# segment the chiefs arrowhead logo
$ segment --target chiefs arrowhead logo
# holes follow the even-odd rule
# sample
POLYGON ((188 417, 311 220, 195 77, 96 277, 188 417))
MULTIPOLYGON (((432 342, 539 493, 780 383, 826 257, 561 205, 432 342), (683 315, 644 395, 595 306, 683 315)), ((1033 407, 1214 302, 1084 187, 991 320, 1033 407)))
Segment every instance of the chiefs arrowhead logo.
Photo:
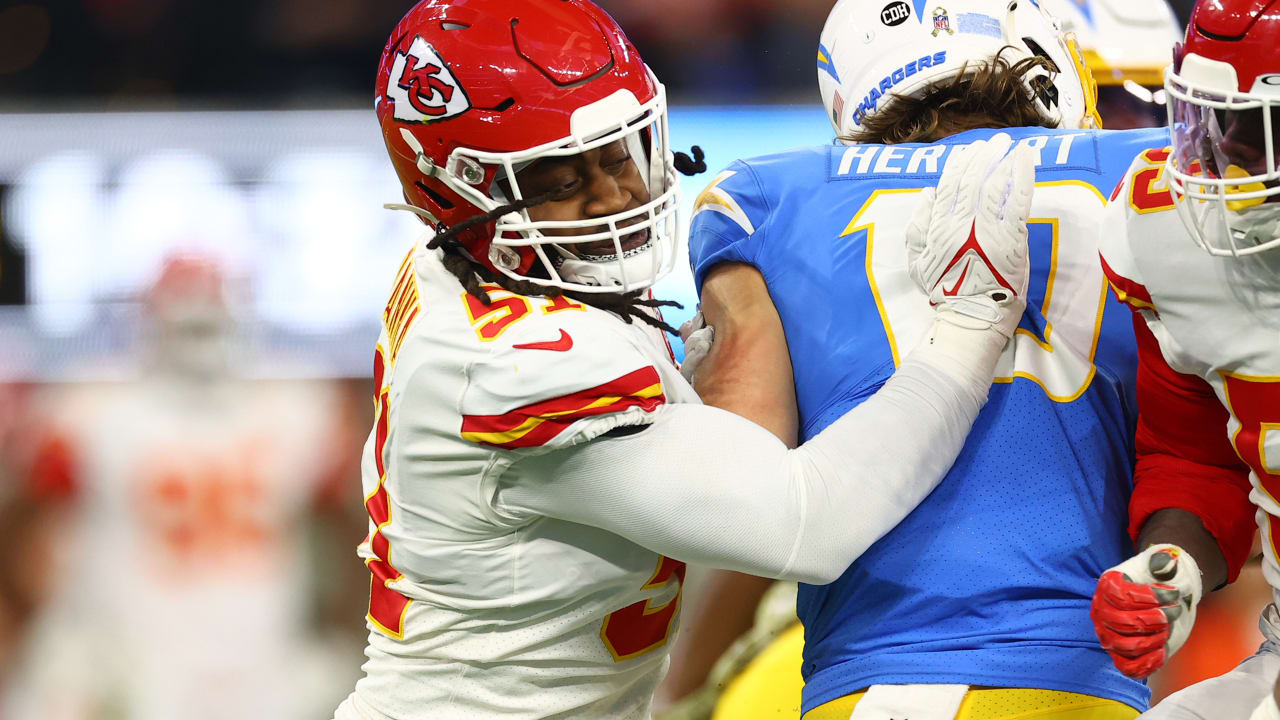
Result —
POLYGON ((444 119, 462 114, 471 108, 468 97, 447 65, 435 50, 420 36, 416 36, 406 52, 398 52, 392 67, 388 84, 387 95, 394 105, 394 117, 401 122, 425 123, 444 119))

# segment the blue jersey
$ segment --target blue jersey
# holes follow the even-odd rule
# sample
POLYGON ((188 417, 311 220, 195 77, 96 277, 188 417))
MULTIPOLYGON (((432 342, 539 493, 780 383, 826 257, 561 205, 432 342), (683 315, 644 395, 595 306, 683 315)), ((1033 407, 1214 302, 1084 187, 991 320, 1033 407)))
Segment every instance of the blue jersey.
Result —
MULTIPOLYGON (((801 586, 797 611, 805 624, 804 711, 873 684, 944 683, 1053 689, 1110 698, 1144 710, 1150 701, 1147 686, 1122 675, 1099 645, 1088 614, 1098 575, 1131 555, 1126 509, 1131 487, 1136 351, 1129 311, 1108 295, 1098 256, 1097 232, 1107 198, 1140 150, 1167 145, 1166 130, 1109 132, 1020 128, 1005 131, 1040 154, 1029 236, 1032 269, 1027 312, 998 365, 990 397, 952 471, 924 502, 829 586, 801 586)), ((698 197, 690 233, 691 259, 699 287, 708 270, 724 260, 749 263, 761 271, 782 320, 794 372, 802 441, 811 437, 875 392, 932 325, 933 311, 908 277, 903 233, 922 188, 935 185, 952 149, 995 133, 976 129, 934 144, 817 146, 733 163, 698 197)))

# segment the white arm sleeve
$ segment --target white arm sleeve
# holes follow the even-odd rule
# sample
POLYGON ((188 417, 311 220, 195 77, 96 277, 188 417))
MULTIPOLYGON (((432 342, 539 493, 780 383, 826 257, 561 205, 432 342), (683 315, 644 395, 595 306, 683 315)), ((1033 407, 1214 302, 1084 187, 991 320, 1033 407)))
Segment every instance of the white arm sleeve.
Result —
MULTIPOLYGON (((931 347, 914 351, 881 390, 800 447, 791 451, 771 433, 747 420, 714 407, 681 404, 662 407, 649 428, 628 437, 606 437, 514 463, 500 481, 494 503, 499 512, 548 516, 607 529, 652 550, 678 559, 769 577, 823 584, 835 581, 858 556, 893 527, 934 489, 956 458, 989 390, 990 364, 978 375, 944 366, 931 347)), ((992 364, 1004 338, 999 338, 985 350, 992 364)))
POLYGON ((1273 693, 1268 693, 1251 715, 1249 720, 1280 720, 1280 705, 1278 705, 1273 693))

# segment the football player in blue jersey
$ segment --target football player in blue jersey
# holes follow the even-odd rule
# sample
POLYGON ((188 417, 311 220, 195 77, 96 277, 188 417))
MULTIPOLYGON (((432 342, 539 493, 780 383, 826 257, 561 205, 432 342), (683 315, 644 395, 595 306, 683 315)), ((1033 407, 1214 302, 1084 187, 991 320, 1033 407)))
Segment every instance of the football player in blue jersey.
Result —
MULTIPOLYGON (((748 416, 789 443, 802 442, 874 392, 929 325, 909 276, 903 237, 914 205, 961 148, 1002 132, 1039 155, 1031 225, 1032 278, 1025 317, 998 365, 991 398, 951 473, 926 501, 866 551, 835 583, 801 586, 797 608, 804 625, 802 676, 805 719, 991 720, 1034 715, 1039 720, 1129 720, 1148 706, 1146 685, 1120 674, 1098 642, 1088 616, 1097 576, 1132 554, 1125 507, 1131 490, 1136 348, 1127 312, 1107 295, 1096 241, 1102 209, 1136 153, 1168 143, 1165 130, 1101 131, 1094 103, 1095 87, 1072 38, 1033 0, 876 3, 840 0, 830 14, 818 52, 818 75, 825 106, 842 143, 734 162, 699 196, 690 232, 691 260, 714 343, 696 372, 695 385, 703 400, 748 416)), ((975 251, 954 256, 941 290, 947 295, 985 266, 975 251)))

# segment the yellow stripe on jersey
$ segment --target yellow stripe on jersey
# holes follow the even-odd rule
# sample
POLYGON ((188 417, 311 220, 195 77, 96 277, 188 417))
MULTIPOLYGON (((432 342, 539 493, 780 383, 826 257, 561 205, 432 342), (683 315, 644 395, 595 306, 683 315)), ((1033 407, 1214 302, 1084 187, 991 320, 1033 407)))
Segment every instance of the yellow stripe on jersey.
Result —
POLYGON ((661 383, 650 386, 628 396, 619 396, 601 397, 579 408, 555 412, 545 412, 539 416, 528 417, 519 426, 503 432, 462 432, 462 438, 470 441, 494 445, 505 445, 514 443, 527 435, 548 420, 579 414, 592 415, 590 411, 615 405, 632 398, 653 398, 663 395, 661 383))
POLYGON ((749 235, 755 232, 754 225, 733 197, 717 186, 737 173, 733 171, 724 171, 714 179, 700 194, 695 201, 693 216, 704 210, 716 212, 724 215, 732 220, 737 224, 749 235))
POLYGON ((575 422, 588 417, 622 412, 632 407, 639 407, 646 412, 651 412, 665 402, 659 374, 653 366, 646 366, 607 383, 566 395, 537 402, 497 415, 464 415, 460 433, 462 439, 504 448, 534 447, 546 444, 575 422))
POLYGON ((420 299, 414 270, 413 255, 416 249, 408 253, 399 269, 394 288, 383 314, 384 324, 389 340, 387 364, 393 364, 413 322, 420 313, 420 299))

